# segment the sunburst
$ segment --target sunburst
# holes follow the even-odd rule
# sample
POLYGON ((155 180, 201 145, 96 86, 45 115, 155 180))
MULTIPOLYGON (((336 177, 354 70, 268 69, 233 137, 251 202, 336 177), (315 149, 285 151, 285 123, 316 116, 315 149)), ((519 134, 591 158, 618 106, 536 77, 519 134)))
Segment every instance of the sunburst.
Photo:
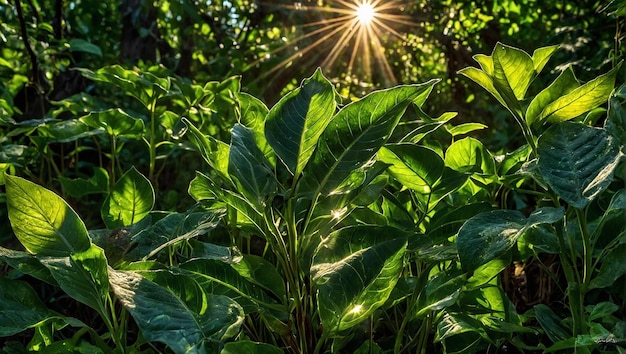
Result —
POLYGON ((348 64, 341 65, 345 82, 367 82, 373 80, 374 69, 382 85, 388 86, 398 83, 388 60, 385 45, 391 39, 404 39, 404 34, 395 29, 400 26, 404 27, 414 25, 408 16, 402 14, 402 6, 395 0, 329 0, 327 4, 319 2, 314 6, 308 6, 301 3, 290 5, 267 4, 267 6, 286 8, 297 12, 310 11, 318 13, 321 19, 298 26, 304 34, 291 39, 285 39, 285 44, 270 52, 250 65, 253 66, 273 56, 283 56, 282 61, 269 70, 260 75, 259 81, 275 76, 292 65, 320 66, 327 73, 331 73, 335 76, 341 76, 333 71, 341 59, 348 64), (284 55, 291 50, 292 54, 284 55))

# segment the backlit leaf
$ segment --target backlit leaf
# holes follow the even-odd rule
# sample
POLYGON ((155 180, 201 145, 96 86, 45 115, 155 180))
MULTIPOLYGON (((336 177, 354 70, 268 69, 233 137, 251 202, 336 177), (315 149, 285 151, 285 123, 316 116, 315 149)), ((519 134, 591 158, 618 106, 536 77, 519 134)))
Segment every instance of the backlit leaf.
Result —
POLYGON ((429 194, 433 187, 442 176, 444 169, 444 161, 436 152, 428 148, 422 146, 411 144, 391 144, 381 148, 377 156, 379 160, 390 165, 388 168, 389 173, 401 183, 405 186, 423 194, 429 194))
POLYGON ((333 86, 323 75, 319 68, 313 76, 303 81, 302 85, 283 97, 269 112, 265 125, 265 133, 268 142, 273 148, 277 155, 292 173, 297 177, 301 172, 311 156, 319 138, 335 113, 335 92, 333 86))
POLYGON ((140 221, 149 214, 154 205, 155 199, 154 190, 149 180, 133 167, 132 167, 116 182, 103 204, 101 211, 103 219, 109 229, 113 229, 125 226, 129 226, 140 221))
POLYGON ((83 222, 73 209, 60 197, 52 192, 38 185, 16 176, 5 175, 6 181, 6 190, 9 218, 13 231, 24 247, 30 252, 42 256, 52 256, 61 257, 87 250, 91 246, 87 230, 83 222))

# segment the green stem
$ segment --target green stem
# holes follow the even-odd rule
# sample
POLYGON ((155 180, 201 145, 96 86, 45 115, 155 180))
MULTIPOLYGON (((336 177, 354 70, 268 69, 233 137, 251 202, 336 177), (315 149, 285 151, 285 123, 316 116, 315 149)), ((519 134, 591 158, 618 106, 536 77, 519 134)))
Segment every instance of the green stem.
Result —
POLYGON ((110 156, 111 162, 110 184, 112 186, 115 184, 116 180, 116 162, 117 144, 117 140, 115 135, 111 135, 110 137, 111 143, 111 158, 110 156))
POLYGON ((156 116, 156 103, 157 99, 156 94, 152 98, 152 102, 150 106, 150 120, 151 130, 150 137, 148 145, 149 145, 149 180, 153 182, 155 168, 156 162, 156 119, 155 114, 156 116))
POLYGON ((583 243, 583 263, 582 290, 584 292, 587 286, 590 281, 592 269, 593 255, 593 251, 591 245, 591 240, 587 225, 587 218, 586 211, 581 209, 576 208, 576 213, 583 243))

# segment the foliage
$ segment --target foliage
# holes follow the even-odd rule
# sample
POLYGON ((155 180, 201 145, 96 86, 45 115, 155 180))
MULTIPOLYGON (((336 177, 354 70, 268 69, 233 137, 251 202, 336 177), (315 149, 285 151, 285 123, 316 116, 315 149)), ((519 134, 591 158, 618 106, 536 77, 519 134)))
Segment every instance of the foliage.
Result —
POLYGON ((500 1, 477 8, 472 1, 413 2, 384 10, 403 20, 377 34, 386 47, 383 59, 395 64, 379 72, 358 71, 367 59, 326 47, 335 65, 314 69, 321 59, 307 45, 321 42, 301 25, 327 26, 338 4, 301 11, 303 6, 240 1, 202 3, 125 1, 118 7, 87 1, 0 1, 0 77, 7 78, 0 86, 0 216, 0 336, 3 351, 279 353, 418 352, 470 353, 515 350, 533 352, 625 352, 624 251, 626 102, 620 38, 624 1, 542 4, 532 1, 500 1), (461 111, 431 114, 444 108, 461 111), (390 85, 396 80, 418 84, 390 85), (513 38, 517 48, 502 43, 513 38), (540 47, 535 38, 547 38, 540 47))

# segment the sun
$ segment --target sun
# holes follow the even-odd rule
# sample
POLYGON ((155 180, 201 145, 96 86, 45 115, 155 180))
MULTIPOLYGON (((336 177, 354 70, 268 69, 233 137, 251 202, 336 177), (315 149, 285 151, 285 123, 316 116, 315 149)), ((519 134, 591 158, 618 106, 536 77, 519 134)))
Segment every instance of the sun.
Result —
POLYGON ((369 26, 374 19, 376 15, 376 10, 373 5, 366 0, 359 4, 356 10, 356 17, 360 24, 365 26, 369 26))
POLYGON ((283 59, 271 69, 265 71, 255 79, 256 83, 264 82, 266 85, 291 65, 317 66, 329 72, 338 66, 342 70, 338 75, 349 92, 353 84, 356 89, 360 87, 372 86, 375 74, 379 84, 387 87, 397 83, 391 65, 387 58, 389 51, 387 45, 391 39, 405 40, 406 28, 415 26, 415 22, 410 16, 403 14, 405 6, 401 0, 308 0, 304 3, 298 1, 291 5, 265 3, 266 5, 303 13, 315 14, 316 20, 294 26, 298 34, 290 38, 283 37, 284 43, 248 65, 251 67, 271 58, 279 56, 283 59))

